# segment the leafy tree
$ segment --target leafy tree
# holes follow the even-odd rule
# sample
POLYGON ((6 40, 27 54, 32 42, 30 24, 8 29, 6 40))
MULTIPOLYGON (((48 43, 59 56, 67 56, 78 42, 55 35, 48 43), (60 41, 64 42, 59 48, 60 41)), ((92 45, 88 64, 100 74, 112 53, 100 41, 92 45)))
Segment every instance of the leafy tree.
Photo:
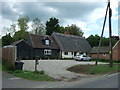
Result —
POLYGON ((92 36, 94 35, 90 35, 87 39, 87 40, 91 46, 92 47, 100 45, 99 44, 100 37, 98 35, 92 36))
POLYGON ((74 24, 73 24, 70 26, 65 27, 65 31, 69 32, 70 35, 74 35, 81 36, 82 37, 84 33, 82 31, 79 27, 74 24))
POLYGON ((45 26, 41 23, 40 19, 37 18, 33 19, 32 29, 33 27, 33 33, 38 34, 45 34, 46 30, 45 31, 45 26))
POLYGON ((60 28, 59 21, 57 18, 53 17, 52 16, 49 20, 49 21, 46 22, 46 31, 47 29, 46 34, 49 35, 50 35, 54 32, 60 32, 60 28))
POLYGON ((65 27, 61 26, 59 28, 59 33, 65 34, 64 33, 65 31, 65 27))
POLYGON ((10 34, 11 33, 7 34, 6 35, 2 37, 2 46, 9 45, 13 42, 13 39, 10 34))
POLYGON ((22 17, 21 15, 18 19, 18 25, 20 29, 21 30, 25 31, 29 28, 28 27, 27 23, 29 22, 29 18, 26 16, 22 17))
MULTIPOLYGON (((99 45, 100 37, 101 36, 95 35, 96 36, 90 35, 87 39, 87 40, 91 46, 92 47, 98 46, 99 45)), ((109 46, 109 38, 102 37, 101 47, 102 46, 109 46)), ((114 46, 117 41, 118 40, 112 39, 112 46, 114 46)))
POLYGON ((13 37, 13 40, 16 41, 23 39, 27 41, 28 39, 28 32, 24 31, 25 30, 21 30, 16 32, 15 33, 13 37))

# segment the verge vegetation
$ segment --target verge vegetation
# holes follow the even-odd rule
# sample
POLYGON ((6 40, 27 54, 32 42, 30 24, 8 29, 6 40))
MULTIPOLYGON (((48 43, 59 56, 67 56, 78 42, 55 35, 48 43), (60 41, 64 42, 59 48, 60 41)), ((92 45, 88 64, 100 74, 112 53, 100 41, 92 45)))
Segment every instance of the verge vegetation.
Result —
POLYGON ((114 64, 113 67, 109 67, 109 65, 105 64, 104 65, 102 64, 98 65, 78 65, 71 67, 68 69, 66 69, 72 72, 84 74, 92 75, 96 75, 109 74, 113 73, 120 72, 119 67, 120 69, 120 65, 118 64, 114 64))

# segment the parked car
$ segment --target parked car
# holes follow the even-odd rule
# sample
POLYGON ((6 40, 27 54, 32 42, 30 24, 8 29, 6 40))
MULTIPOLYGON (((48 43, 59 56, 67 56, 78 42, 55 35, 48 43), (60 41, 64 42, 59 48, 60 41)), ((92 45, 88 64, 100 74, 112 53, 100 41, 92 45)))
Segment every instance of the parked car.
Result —
POLYGON ((78 55, 77 55, 73 58, 77 61, 90 61, 91 59, 92 58, 86 55, 82 55, 80 54, 78 55))

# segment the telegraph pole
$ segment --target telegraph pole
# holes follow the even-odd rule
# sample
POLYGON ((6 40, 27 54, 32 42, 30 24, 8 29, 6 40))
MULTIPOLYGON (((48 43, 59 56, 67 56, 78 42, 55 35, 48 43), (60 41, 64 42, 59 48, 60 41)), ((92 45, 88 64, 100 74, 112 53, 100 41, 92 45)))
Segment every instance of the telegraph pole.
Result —
POLYGON ((112 9, 110 7, 110 0, 108 0, 109 13, 109 45, 110 49, 109 54, 110 55, 109 60, 110 58, 109 66, 112 67, 113 66, 112 53, 112 36, 111 23, 112 11, 112 9))
MULTIPOLYGON (((102 31, 100 39, 98 48, 97 52, 97 60, 99 58, 99 53, 102 41, 102 39, 104 31, 106 21, 107 17, 107 13, 109 8, 109 5, 107 5, 106 12, 103 25, 102 31)), ((96 59, 95 65, 99 64, 98 63, 98 62, 96 59)))
MULTIPOLYGON (((109 49, 110 47, 109 56, 109 66, 112 67, 113 66, 112 53, 112 35, 111 24, 112 10, 110 7, 110 0, 108 0, 108 3, 107 7, 104 21, 103 26, 102 33, 100 39, 99 45, 97 53, 97 58, 98 60, 99 56, 99 53, 101 45, 102 35, 103 37, 104 29, 105 25, 107 16, 107 11, 109 14, 109 49), (108 11, 109 9, 109 13, 108 11)), ((96 66, 98 61, 96 59, 96 62, 95 64, 96 66)))

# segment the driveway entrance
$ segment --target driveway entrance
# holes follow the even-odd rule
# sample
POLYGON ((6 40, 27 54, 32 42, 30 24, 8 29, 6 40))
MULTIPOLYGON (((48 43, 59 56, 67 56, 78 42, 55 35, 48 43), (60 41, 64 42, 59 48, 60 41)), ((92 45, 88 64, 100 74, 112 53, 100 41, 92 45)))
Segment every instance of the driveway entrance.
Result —
MULTIPOLYGON (((39 60, 39 65, 37 66, 37 70, 41 71, 39 70, 44 70, 46 74, 58 80, 64 80, 62 79, 66 80, 70 80, 73 79, 71 80, 78 78, 78 77, 80 78, 87 77, 87 76, 82 74, 78 74, 65 70, 68 69, 68 68, 79 64, 83 65, 84 64, 95 64, 95 62, 93 61, 82 61, 68 60, 39 60)), ((34 71, 35 69, 35 60, 22 60, 24 63, 23 70, 29 70, 34 71)), ((100 62, 99 64, 101 64, 100 62)))

